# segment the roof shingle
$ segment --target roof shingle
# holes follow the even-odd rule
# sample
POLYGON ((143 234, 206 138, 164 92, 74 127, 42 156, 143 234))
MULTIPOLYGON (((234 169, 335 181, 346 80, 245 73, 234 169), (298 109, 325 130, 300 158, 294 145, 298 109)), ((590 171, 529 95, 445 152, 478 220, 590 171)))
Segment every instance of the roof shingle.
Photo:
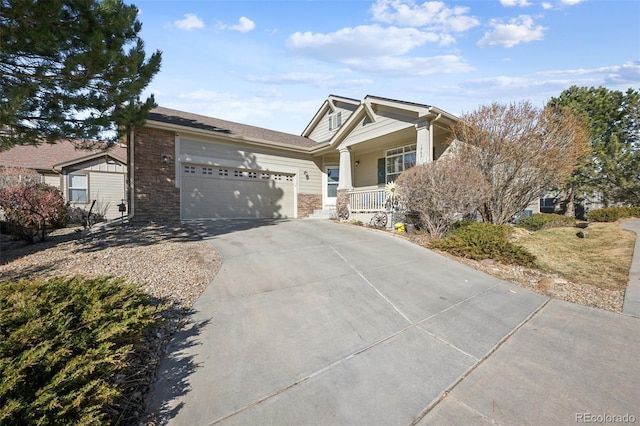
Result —
POLYGON ((78 160, 103 152, 107 153, 122 162, 126 164, 127 160, 127 154, 126 147, 117 145, 105 150, 103 143, 97 142, 91 144, 92 148, 88 149, 79 149, 75 143, 66 140, 53 144, 44 144, 37 146, 15 146, 8 150, 0 152, 0 166, 11 167, 21 167, 39 170, 50 170, 56 165, 78 160))
POLYGON ((172 109, 161 107, 155 107, 149 114, 147 121, 152 121, 199 129, 234 137, 254 140, 259 141, 271 142, 307 148, 316 147, 318 143, 306 137, 238 123, 172 109))

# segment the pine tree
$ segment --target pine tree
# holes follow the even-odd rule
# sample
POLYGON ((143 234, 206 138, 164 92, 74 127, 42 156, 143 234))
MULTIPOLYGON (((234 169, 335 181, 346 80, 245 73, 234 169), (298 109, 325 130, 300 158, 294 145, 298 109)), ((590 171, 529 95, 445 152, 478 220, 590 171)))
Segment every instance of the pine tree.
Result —
POLYGON ((0 0, 0 150, 7 149, 14 145, 52 143, 62 139, 97 139, 114 141, 123 133, 144 123, 148 111, 155 106, 153 95, 141 102, 139 96, 160 68, 161 52, 157 51, 146 60, 143 41, 138 37, 142 25, 137 19, 138 8, 118 0, 0 0))
POLYGON ((629 89, 625 92, 609 90, 603 87, 591 88, 573 86, 564 92, 557 98, 552 98, 548 105, 568 107, 583 118, 589 130, 591 142, 591 151, 586 163, 575 170, 565 193, 598 191, 602 196, 605 205, 616 202, 633 205, 640 205, 640 91, 629 89))

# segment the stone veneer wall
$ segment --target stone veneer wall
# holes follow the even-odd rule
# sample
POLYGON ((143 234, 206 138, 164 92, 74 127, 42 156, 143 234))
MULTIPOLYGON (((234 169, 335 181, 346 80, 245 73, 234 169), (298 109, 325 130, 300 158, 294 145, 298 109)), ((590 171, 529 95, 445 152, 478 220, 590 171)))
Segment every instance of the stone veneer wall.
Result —
POLYGON ((316 194, 304 194, 300 193, 298 196, 298 218, 304 218, 309 216, 316 209, 322 209, 322 195, 316 194))
POLYGON ((154 129, 144 127, 135 133, 133 168, 134 188, 134 221, 175 221, 180 220, 180 197, 179 190, 175 185, 175 136, 174 132, 154 129), (163 155, 167 155, 167 161, 163 162, 163 155))
POLYGON ((347 207, 349 203, 349 191, 348 191, 344 189, 340 189, 337 191, 336 208, 338 212, 342 208, 347 208, 347 207))

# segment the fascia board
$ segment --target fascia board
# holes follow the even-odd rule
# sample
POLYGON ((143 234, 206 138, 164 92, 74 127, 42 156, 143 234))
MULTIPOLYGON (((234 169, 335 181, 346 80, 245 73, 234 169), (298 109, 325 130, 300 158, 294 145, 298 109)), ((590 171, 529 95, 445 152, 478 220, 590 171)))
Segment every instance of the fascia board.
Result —
POLYGON ((305 137, 309 137, 308 136, 318 124, 322 118, 331 107, 327 98, 321 106, 307 126, 304 130, 301 135, 305 137))
POLYGON ((396 102, 391 100, 386 100, 373 97, 368 97, 364 99, 371 104, 375 104, 401 110, 414 112, 418 114, 418 116, 424 116, 429 114, 432 108, 433 107, 424 106, 412 105, 400 102, 396 102))
POLYGON ((100 152, 91 155, 71 160, 62 163, 54 164, 52 167, 53 170, 57 171, 70 166, 87 162, 96 159, 103 157, 111 158, 117 161, 122 164, 126 165, 126 161, 124 161, 113 155, 107 152, 100 152))
POLYGON ((377 121, 377 116, 373 110, 369 101, 367 100, 366 99, 364 103, 363 101, 364 108, 366 112, 369 117, 373 122, 377 121))
POLYGON ((450 122, 449 124, 454 124, 459 121, 459 118, 456 116, 440 109, 435 107, 431 107, 430 112, 427 116, 427 118, 434 118, 438 116, 440 116, 439 120, 444 119, 450 122))

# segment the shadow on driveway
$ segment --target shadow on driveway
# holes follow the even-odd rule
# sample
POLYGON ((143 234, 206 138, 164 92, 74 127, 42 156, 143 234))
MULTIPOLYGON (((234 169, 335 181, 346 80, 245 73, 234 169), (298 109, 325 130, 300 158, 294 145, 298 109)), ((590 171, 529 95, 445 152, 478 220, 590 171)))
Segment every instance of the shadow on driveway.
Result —
POLYGON ((205 239, 235 232, 248 230, 263 227, 273 226, 281 223, 290 222, 286 219, 215 219, 217 220, 197 221, 190 221, 184 222, 186 226, 205 239))
POLYGON ((189 354, 189 349, 200 345, 198 338, 203 328, 208 325, 209 321, 189 322, 173 337, 171 353, 167 354, 163 361, 163 366, 161 376, 157 378, 155 386, 163 389, 163 393, 156 393, 149 402, 157 409, 146 419, 146 424, 165 424, 169 419, 174 418, 183 407, 184 402, 173 403, 179 398, 187 394, 190 390, 188 378, 201 366, 194 360, 194 356, 189 354))

